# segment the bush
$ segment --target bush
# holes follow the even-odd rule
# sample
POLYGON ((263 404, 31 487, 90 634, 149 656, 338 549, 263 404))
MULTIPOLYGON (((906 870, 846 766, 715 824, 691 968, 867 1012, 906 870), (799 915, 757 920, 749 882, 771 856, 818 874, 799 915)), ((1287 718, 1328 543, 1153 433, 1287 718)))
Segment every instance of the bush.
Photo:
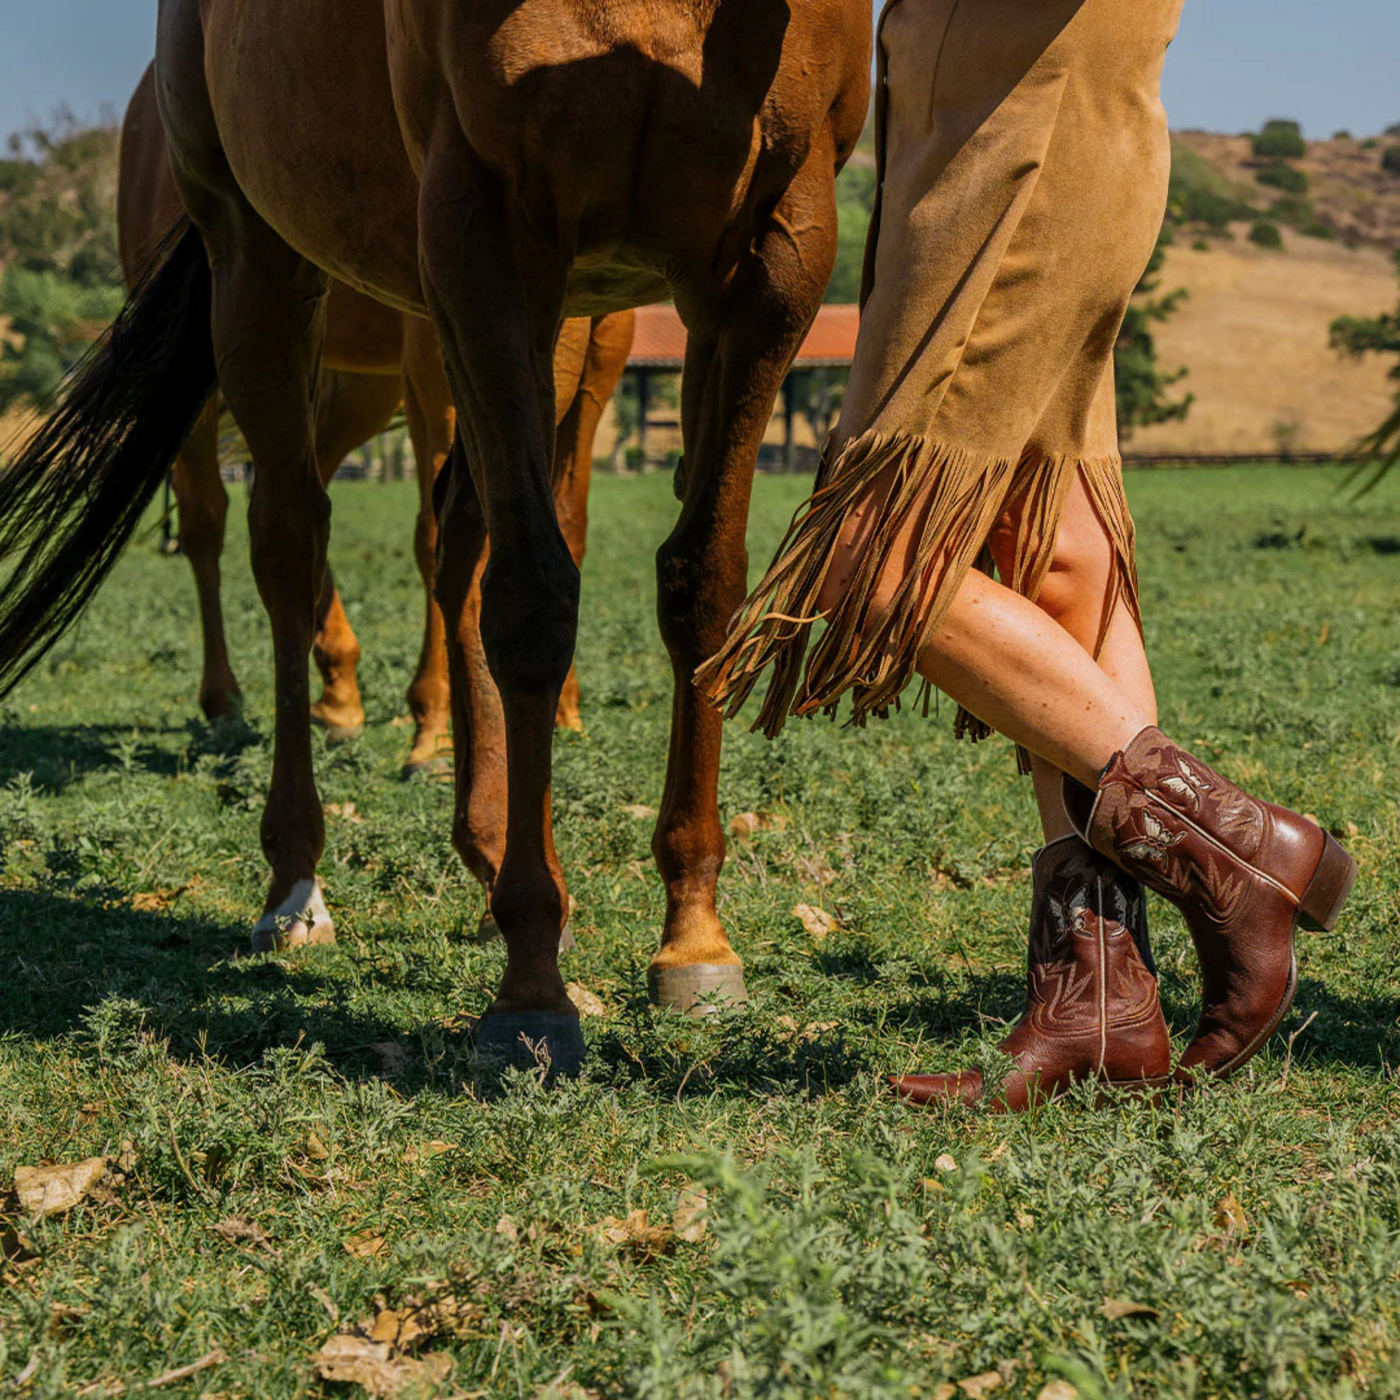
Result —
POLYGON ((1379 141, 1375 138, 1367 138, 1360 143, 1360 150, 1367 151, 1377 149, 1379 145, 1379 141))
POLYGON ((1205 158, 1183 147, 1174 147, 1169 192, 1169 218, 1176 223, 1201 223, 1218 232, 1224 232, 1232 221, 1255 218, 1259 211, 1240 195, 1240 191, 1205 158))
POLYGON ((1280 252, 1283 248, 1282 236, 1278 225, 1268 220, 1259 220, 1254 223, 1250 230, 1249 237, 1250 241, 1259 247, 1280 252))
POLYGON ((1387 147, 1383 154, 1381 164, 1383 169, 1389 173, 1400 174, 1400 145, 1387 147))
POLYGON ((1333 133, 1333 141, 1348 141, 1352 139, 1352 133, 1346 129, 1340 129, 1333 133))
POLYGON ((1252 140, 1253 153, 1257 159, 1284 160, 1300 158, 1306 154, 1306 143, 1297 122, 1288 120, 1270 120, 1252 140))
POLYGON ((1255 178, 1260 184, 1279 189, 1291 194, 1300 195, 1305 193, 1309 187, 1309 178, 1305 172, 1282 162, 1276 162, 1257 170, 1255 178))

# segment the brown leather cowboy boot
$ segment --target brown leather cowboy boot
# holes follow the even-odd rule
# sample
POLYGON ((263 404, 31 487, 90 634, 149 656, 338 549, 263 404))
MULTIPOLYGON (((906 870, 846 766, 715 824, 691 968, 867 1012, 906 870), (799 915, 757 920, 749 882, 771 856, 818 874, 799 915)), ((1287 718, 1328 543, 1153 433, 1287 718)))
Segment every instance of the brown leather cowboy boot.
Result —
POLYGON ((1147 937, 1144 896, 1141 885, 1074 835, 1044 846, 1033 859, 1034 897, 1030 931, 1027 1005, 1020 1021, 999 1048, 1014 1061, 999 1084, 986 1086, 980 1072, 891 1078, 895 1091, 908 1102, 923 1105, 958 1101, 974 1105, 986 1096, 997 1111, 1019 1111, 1064 1091, 1077 1080, 1091 1079, 1131 1088, 1161 1087, 1170 1082, 1170 1042, 1161 1012, 1147 937))
POLYGON ((1178 1067, 1178 1076, 1191 1079, 1197 1071, 1224 1078, 1249 1060, 1273 1032, 1293 1002, 1297 978, 1294 942, 1297 927, 1331 930, 1355 880, 1356 863, 1333 838, 1298 813, 1255 799, 1180 748, 1156 728, 1146 728, 1112 760, 1099 781, 1097 794, 1066 779, 1065 806, 1071 820, 1088 842, 1183 911, 1203 972, 1203 1004, 1196 1035, 1178 1067))

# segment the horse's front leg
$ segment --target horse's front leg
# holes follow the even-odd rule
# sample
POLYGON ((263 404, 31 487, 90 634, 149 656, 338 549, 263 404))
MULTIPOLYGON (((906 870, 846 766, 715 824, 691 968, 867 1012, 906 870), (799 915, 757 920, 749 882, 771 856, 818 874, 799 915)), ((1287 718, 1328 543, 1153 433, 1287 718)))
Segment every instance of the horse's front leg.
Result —
POLYGON ((708 303, 686 310, 691 324, 682 401, 684 445, 680 520, 658 553, 658 617, 674 671, 673 714, 666 783, 652 848, 666 889, 667 909, 661 945, 649 968, 649 992, 656 1003, 693 1013, 721 1001, 742 1002, 746 995, 741 960, 731 945, 716 908, 717 880, 726 855, 717 794, 722 717, 695 692, 694 670, 720 648, 728 623, 746 593, 746 527, 751 484, 758 451, 782 381, 816 312, 834 261, 836 224, 832 157, 814 155, 772 215, 731 286, 708 303))
MULTIPOLYGON (((552 745, 556 705, 571 662, 577 627, 578 573, 559 529, 551 486, 555 418, 553 364, 567 265, 511 216, 505 192, 457 134, 441 134, 425 156, 420 213, 420 255, 424 288, 442 345, 458 413, 460 455, 453 455, 439 522, 437 594, 444 613, 457 714, 457 687, 476 637, 469 608, 486 529, 490 539, 489 561, 480 577, 480 642, 501 699, 508 789, 504 846, 489 903, 506 944, 507 960, 498 994, 478 1030, 478 1043, 522 1055, 522 1041, 547 1044, 556 1067, 570 1068, 582 1058, 582 1036, 558 968, 559 942, 567 911, 567 890, 553 841, 551 810, 552 745)), ((470 815, 471 791, 459 787, 455 835, 460 842, 470 815)))

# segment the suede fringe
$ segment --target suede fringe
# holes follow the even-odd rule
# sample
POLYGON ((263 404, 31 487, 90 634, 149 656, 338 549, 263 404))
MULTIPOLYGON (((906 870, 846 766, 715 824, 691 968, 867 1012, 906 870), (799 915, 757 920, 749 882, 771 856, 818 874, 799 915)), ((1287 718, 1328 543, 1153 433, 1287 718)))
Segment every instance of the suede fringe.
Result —
MULTIPOLYGON (((775 737, 790 713, 804 718, 822 710, 834 718, 844 693, 852 693, 850 723, 863 726, 870 716, 886 717, 915 673, 916 657, 939 625, 971 566, 992 572, 987 540, 1004 508, 1024 498, 1011 586, 1034 602, 1051 567, 1060 517, 1077 471, 1113 545, 1114 563, 1095 652, 1101 649, 1113 610, 1122 599, 1139 620, 1133 527, 1122 487, 1120 458, 1026 455, 1018 461, 940 444, 918 436, 869 432, 850 442, 836 458, 824 461, 815 492, 794 517, 773 565, 734 617, 724 647, 697 671, 696 683, 711 702, 735 717, 768 669, 773 674, 753 728, 775 737), (865 502, 883 475, 890 482, 856 575, 838 603, 824 616, 816 604, 850 510, 865 502), (912 536, 914 561, 888 605, 870 621, 876 589, 899 548, 912 536), (819 620, 827 627, 808 657, 809 634, 819 620)), ((979 720, 960 709, 955 732, 976 741, 992 732, 979 720)), ((927 714, 933 693, 925 681, 916 700, 927 714)))

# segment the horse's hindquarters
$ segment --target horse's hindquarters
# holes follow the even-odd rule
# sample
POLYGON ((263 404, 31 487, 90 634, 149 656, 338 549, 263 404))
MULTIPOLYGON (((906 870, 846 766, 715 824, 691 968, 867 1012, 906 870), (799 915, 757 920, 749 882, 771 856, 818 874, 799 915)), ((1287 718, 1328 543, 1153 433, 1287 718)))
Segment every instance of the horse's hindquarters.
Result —
MULTIPOLYGON (((406 310, 422 312, 417 260, 417 183, 405 154, 389 87, 381 0, 301 0, 292 8, 276 0, 203 0, 203 56, 178 52, 177 25, 162 23, 158 68, 181 65, 186 89, 194 78, 187 66, 200 58, 219 149, 240 191, 270 227, 302 255, 352 287, 406 310)), ((197 163, 208 163, 211 152, 187 152, 197 163)), ((190 4, 193 0, 167 0, 168 11, 190 4)))

